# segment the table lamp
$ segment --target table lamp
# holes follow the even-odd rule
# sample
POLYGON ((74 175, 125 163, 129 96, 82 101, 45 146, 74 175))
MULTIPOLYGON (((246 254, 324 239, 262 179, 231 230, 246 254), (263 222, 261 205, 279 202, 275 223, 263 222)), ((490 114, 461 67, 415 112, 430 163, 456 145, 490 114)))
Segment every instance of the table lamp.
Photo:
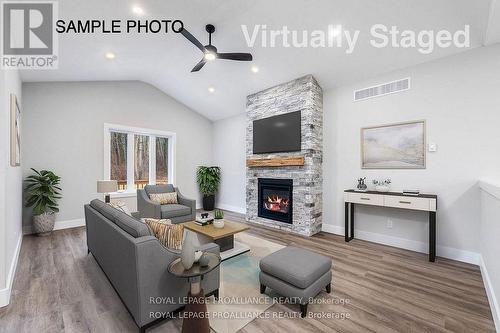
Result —
POLYGON ((108 193, 115 192, 118 190, 118 185, 116 180, 98 180, 97 183, 97 192, 100 193, 104 193, 105 195, 105 201, 106 203, 110 203, 110 194, 108 193))

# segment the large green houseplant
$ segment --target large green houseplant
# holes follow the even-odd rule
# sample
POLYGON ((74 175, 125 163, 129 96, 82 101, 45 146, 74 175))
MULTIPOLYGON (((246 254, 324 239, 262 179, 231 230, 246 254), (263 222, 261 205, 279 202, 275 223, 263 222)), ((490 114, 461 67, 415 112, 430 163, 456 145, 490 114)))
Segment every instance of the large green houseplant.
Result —
POLYGON ((210 211, 214 210, 215 204, 215 194, 217 193, 220 182, 221 176, 220 168, 215 166, 210 167, 204 166, 199 166, 197 170, 197 181, 200 191, 203 195, 203 210, 210 211))
POLYGON ((32 168, 33 174, 27 177, 25 181, 26 185, 25 189, 26 195, 26 207, 33 207, 33 222, 34 232, 39 235, 42 236, 50 234, 54 227, 55 217, 55 213, 59 212, 58 204, 58 200, 61 199, 61 189, 59 186, 61 178, 51 171, 44 170, 38 171, 32 168))

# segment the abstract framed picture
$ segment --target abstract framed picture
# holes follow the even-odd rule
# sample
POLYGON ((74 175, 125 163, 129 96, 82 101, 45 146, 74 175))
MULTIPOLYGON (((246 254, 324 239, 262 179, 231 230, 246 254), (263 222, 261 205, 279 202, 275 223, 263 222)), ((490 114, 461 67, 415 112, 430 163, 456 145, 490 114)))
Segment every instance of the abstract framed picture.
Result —
POLYGON ((426 157, 425 153, 426 141, 426 124, 424 120, 370 127, 361 128, 361 167, 364 169, 426 169, 426 157))
POLYGON ((10 96, 10 165, 14 167, 20 166, 21 160, 21 111, 18 104, 16 95, 12 94, 10 96))

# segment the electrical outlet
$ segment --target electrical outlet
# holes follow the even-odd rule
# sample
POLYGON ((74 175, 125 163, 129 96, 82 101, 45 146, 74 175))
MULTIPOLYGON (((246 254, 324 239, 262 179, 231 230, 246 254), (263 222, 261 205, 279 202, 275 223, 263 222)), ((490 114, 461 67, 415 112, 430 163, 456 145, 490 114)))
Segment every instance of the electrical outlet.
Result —
POLYGON ((437 150, 437 144, 435 143, 429 143, 428 147, 428 151, 431 152, 436 152, 437 150))
POLYGON ((387 222, 387 228, 392 229, 393 227, 393 221, 390 219, 388 219, 387 222))

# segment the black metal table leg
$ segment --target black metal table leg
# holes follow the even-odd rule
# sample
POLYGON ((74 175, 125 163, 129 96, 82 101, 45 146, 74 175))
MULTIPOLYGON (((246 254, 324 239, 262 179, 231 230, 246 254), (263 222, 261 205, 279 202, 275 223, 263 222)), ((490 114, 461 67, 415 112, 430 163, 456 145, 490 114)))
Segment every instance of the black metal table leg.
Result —
POLYGON ((351 227, 350 228, 350 240, 354 239, 355 235, 354 230, 354 203, 350 203, 350 214, 351 218, 350 223, 351 227))
POLYGON ((429 259, 430 263, 435 261, 436 251, 436 212, 429 212, 429 259))
POLYGON ((349 203, 347 202, 345 202, 345 242, 349 242, 349 203))

